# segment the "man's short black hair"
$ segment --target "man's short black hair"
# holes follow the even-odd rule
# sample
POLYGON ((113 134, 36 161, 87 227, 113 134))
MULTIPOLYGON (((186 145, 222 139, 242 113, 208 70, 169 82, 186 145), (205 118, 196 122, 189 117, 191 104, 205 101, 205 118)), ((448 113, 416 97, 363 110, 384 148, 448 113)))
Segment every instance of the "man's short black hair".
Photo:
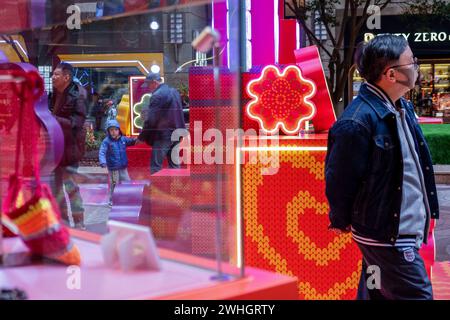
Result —
POLYGON ((55 69, 61 69, 64 74, 68 74, 70 77, 70 79, 73 79, 74 71, 72 65, 66 62, 60 62, 55 69))
POLYGON ((357 66, 357 68, 361 76, 369 83, 376 83, 380 78, 385 69, 392 63, 399 60, 401 54, 405 51, 408 46, 408 41, 402 36, 398 36, 390 34, 383 34, 377 36, 366 43, 360 43, 356 51, 354 60, 357 66))

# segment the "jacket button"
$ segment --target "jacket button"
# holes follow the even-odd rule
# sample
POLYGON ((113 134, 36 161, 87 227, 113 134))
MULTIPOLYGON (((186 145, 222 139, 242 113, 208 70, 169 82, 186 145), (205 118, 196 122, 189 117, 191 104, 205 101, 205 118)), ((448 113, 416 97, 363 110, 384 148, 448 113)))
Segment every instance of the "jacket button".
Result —
POLYGON ((395 240, 396 239, 392 237, 390 240, 392 241, 390 242, 394 242, 395 240))
POLYGON ((387 142, 385 142, 385 146, 388 147, 389 145, 389 143, 387 142))
POLYGON ((430 170, 430 169, 427 165, 426 170, 430 170))
POLYGON ((398 188, 399 192, 401 189, 400 185, 398 188))
POLYGON ((422 140, 420 143, 421 146, 424 146, 424 142, 422 140))
POLYGON ((434 192, 430 192, 431 195, 434 195, 434 192))
POLYGON ((397 212, 396 214, 395 212, 394 217, 397 218, 398 216, 397 212))

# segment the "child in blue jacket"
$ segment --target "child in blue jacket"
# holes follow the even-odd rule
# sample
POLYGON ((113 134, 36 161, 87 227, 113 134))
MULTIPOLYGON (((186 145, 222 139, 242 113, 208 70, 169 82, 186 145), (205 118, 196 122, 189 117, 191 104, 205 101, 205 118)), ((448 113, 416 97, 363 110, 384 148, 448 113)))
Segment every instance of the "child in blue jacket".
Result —
POLYGON ((136 139, 126 137, 122 135, 118 121, 114 120, 109 120, 106 127, 107 131, 107 136, 102 143, 99 152, 99 162, 102 167, 107 167, 108 171, 109 193, 109 206, 112 206, 112 196, 116 185, 121 182, 130 180, 127 169, 128 163, 126 151, 126 146, 136 145, 136 139))

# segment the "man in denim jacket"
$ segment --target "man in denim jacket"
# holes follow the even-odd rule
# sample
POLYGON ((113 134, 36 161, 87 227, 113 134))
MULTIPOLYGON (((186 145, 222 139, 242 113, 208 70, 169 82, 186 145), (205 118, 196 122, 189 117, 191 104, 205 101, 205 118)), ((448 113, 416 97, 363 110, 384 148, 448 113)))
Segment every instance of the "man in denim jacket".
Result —
POLYGON ((358 48, 355 58, 359 72, 366 81, 361 87, 359 94, 330 130, 326 163, 326 193, 330 207, 330 228, 339 233, 351 232, 363 255, 363 270, 358 295, 363 298, 378 299, 433 299, 431 284, 418 250, 427 240, 431 219, 437 219, 439 214, 438 202, 431 157, 428 147, 418 123, 411 103, 402 96, 414 87, 419 77, 417 61, 404 37, 385 34, 378 36, 358 48), (365 281, 366 270, 370 265, 378 274, 374 278, 381 281, 365 281))

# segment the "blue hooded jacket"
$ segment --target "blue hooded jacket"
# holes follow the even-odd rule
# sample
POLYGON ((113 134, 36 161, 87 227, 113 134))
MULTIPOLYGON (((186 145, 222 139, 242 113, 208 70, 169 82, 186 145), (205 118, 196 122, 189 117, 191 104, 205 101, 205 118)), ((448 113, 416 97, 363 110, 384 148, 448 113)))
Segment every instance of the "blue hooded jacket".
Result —
POLYGON ((122 135, 118 121, 114 120, 109 120, 106 127, 107 133, 107 137, 103 141, 100 148, 99 153, 99 161, 102 166, 106 165, 109 170, 118 170, 127 168, 128 164, 127 156, 126 151, 126 147, 136 144, 136 139, 126 137, 122 135), (120 135, 117 140, 112 138, 109 133, 108 129, 112 127, 119 128, 120 135))

